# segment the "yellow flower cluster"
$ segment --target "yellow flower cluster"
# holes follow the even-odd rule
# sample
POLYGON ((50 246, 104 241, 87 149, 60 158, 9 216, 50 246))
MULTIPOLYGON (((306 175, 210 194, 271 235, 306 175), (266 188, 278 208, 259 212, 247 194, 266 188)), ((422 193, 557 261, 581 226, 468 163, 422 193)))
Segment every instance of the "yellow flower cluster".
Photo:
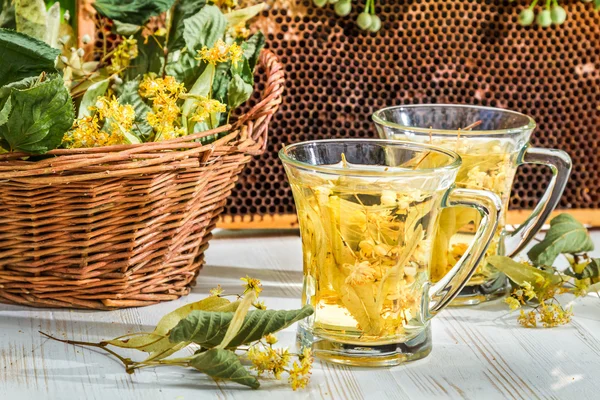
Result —
POLYGON ((261 281, 257 279, 251 278, 248 276, 245 277, 240 279, 246 283, 244 285, 243 283, 244 289, 244 293, 253 290, 257 293, 255 294, 258 295, 263 291, 262 287, 261 281))
POLYGON ((565 291, 560 285, 553 284, 540 275, 536 282, 537 292, 533 285, 529 282, 524 282, 520 288, 514 290, 511 295, 505 299, 511 310, 515 310, 526 304, 526 301, 536 298, 540 304, 532 310, 527 312, 520 310, 520 314, 517 320, 522 326, 532 328, 537 327, 539 322, 546 328, 567 324, 571 321, 572 311, 563 309, 554 296, 565 291))
POLYGON ((259 376, 264 373, 272 374, 276 379, 280 379, 282 374, 286 371, 289 375, 288 381, 293 390, 306 387, 309 381, 311 373, 313 361, 313 356, 311 350, 307 348, 300 354, 298 354, 298 360, 293 362, 291 368, 287 368, 291 360, 292 356, 287 349, 275 349, 271 346, 276 343, 278 339, 273 335, 269 335, 264 338, 269 345, 256 345, 251 347, 247 354, 248 359, 252 364, 252 369, 256 370, 259 376))
POLYGON ((197 59, 201 60, 214 65, 224 62, 230 61, 234 64, 237 64, 242 59, 243 51, 241 47, 234 43, 228 46, 223 40, 219 39, 214 43, 213 47, 209 49, 205 46, 200 50, 198 52, 199 56, 197 59))
POLYGON ((191 119, 192 121, 199 122, 203 122, 210 118, 211 114, 219 112, 226 112, 226 105, 221 103, 218 101, 213 99, 209 99, 205 97, 202 97, 196 101, 196 109, 194 114, 191 119))
POLYGON ((346 283, 353 286, 363 285, 364 284, 374 282, 377 271, 371 266, 369 261, 365 261, 359 262, 358 259, 353 267, 349 264, 345 264, 343 268, 347 268, 350 271, 345 280, 346 283))
POLYGON ((135 111, 131 105, 121 105, 115 97, 109 98, 103 96, 98 98, 96 106, 91 109, 95 111, 94 116, 89 116, 76 120, 72 130, 66 133, 62 140, 68 148, 83 148, 98 147, 128 143, 127 142, 122 132, 131 130, 135 119, 135 111), (104 125, 109 124, 108 129, 101 130, 101 121, 104 121, 104 125))
POLYGON ((245 22, 241 22, 229 28, 228 33, 234 38, 238 38, 245 39, 249 37, 250 35, 250 31, 247 27, 245 22))
POLYGON ((221 286, 220 284, 216 287, 214 288, 209 291, 210 296, 218 296, 222 295, 224 291, 221 286))
POLYGON ((511 296, 505 298, 505 301, 509 306, 511 310, 515 310, 526 304, 526 301, 531 300, 537 297, 537 295, 533 287, 530 282, 524 282, 520 288, 516 289, 512 292, 511 296))
POLYGON ((291 355, 287 349, 274 349, 270 346, 263 346, 255 345, 250 348, 247 354, 248 358, 252 364, 252 369, 256 370, 259 376, 263 373, 272 373, 276 379, 280 379, 282 373, 286 371, 287 366, 291 360, 291 355))
POLYGON ((306 387, 309 381, 313 362, 313 357, 310 349, 306 348, 303 352, 299 357, 299 362, 294 362, 291 369, 288 371, 289 375, 289 379, 288 380, 293 390, 295 390, 306 387))
POLYGON ((532 311, 526 312, 522 310, 518 318, 518 322, 524 327, 533 328, 537 327, 538 320, 545 328, 558 326, 567 324, 571 321, 572 315, 572 310, 565 310, 557 303, 549 304, 545 302, 542 302, 539 307, 532 311))
POLYGON ((139 86, 139 95, 152 101, 152 112, 147 113, 147 120, 149 124, 155 131, 155 141, 168 140, 177 137, 183 136, 186 132, 180 125, 181 121, 181 110, 177 103, 181 94, 185 92, 185 86, 170 75, 163 78, 147 75, 142 81, 139 86))
POLYGON ((111 65, 112 71, 116 73, 120 73, 126 69, 131 64, 131 60, 137 57, 138 53, 137 40, 131 37, 129 38, 124 38, 123 40, 114 51, 114 52, 111 58, 111 65))

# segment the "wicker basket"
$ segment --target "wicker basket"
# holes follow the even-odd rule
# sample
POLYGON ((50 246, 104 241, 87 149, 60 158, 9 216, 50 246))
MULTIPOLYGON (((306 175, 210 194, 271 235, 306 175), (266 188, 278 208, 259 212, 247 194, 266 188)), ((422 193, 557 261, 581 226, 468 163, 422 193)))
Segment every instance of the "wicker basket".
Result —
POLYGON ((283 90, 283 70, 275 56, 265 49, 261 55, 260 64, 265 73, 263 99, 233 124, 210 131, 162 142, 87 149, 55 150, 49 153, 52 157, 37 161, 24 161, 25 154, 8 153, 0 156, 0 301, 31 306, 106 309, 148 305, 177 298, 188 293, 200 270, 212 231, 240 172, 253 155, 261 154, 265 150, 269 122, 280 104, 283 90), (225 135, 211 145, 202 145, 196 139, 216 133, 225 135))

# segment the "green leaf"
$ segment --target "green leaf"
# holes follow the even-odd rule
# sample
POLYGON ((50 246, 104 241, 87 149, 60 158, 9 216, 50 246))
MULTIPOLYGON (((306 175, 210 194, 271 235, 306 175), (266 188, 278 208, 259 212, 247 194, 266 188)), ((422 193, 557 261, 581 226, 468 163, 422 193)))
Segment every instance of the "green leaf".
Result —
POLYGON ((240 75, 235 75, 231 81, 228 88, 228 106, 232 109, 236 108, 245 102, 251 97, 253 90, 253 86, 248 84, 242 79, 240 75))
POLYGON ((600 0, 594 0, 594 4, 595 10, 599 10, 600 8, 600 0))
POLYGON ((575 271, 571 268, 567 269, 563 272, 564 274, 575 278, 580 280, 583 279, 591 278, 600 276, 600 259, 596 258, 597 259, 592 259, 582 268, 576 268, 581 271, 575 271))
POLYGON ((196 51, 201 49, 205 46, 210 49, 216 41, 223 38, 226 29, 227 21, 218 7, 214 5, 206 5, 196 14, 184 20, 184 26, 183 35, 185 42, 188 51, 195 55, 196 51))
POLYGON ((153 133, 153 128, 147 123, 147 113, 151 111, 151 109, 139 94, 139 80, 132 80, 124 83, 119 93, 118 100, 120 104, 133 106, 135 113, 135 121, 133 129, 142 137, 147 138, 153 133))
MULTIPOLYGON (((130 36, 134 35, 139 32, 142 26, 135 24, 126 23, 118 20, 113 20, 113 30, 118 34, 124 36, 130 36)), ((138 42, 139 47, 143 42, 138 42)))
POLYGON ((187 317, 190 313, 196 310, 219 310, 220 307, 224 307, 230 304, 230 301, 220 297, 212 296, 196 302, 187 304, 162 317, 152 333, 144 333, 131 335, 127 337, 110 340, 105 342, 118 347, 141 350, 150 353, 160 348, 166 341, 170 348, 172 347, 166 334, 183 319, 187 317), (161 339, 165 340, 160 344, 161 339))
POLYGON ((206 4, 206 0, 177 0, 172 9, 172 14, 170 24, 168 44, 167 45, 169 51, 180 50, 185 46, 185 41, 183 36, 184 26, 184 20, 198 13, 206 4))
POLYGON ((12 110, 12 106, 10 96, 4 103, 1 108, 0 111, 0 126, 6 124, 4 123, 8 122, 9 117, 12 110))
POLYGON ((261 3, 241 9, 235 10, 225 14, 225 18, 226 18, 229 26, 234 26, 246 22, 260 13, 265 9, 266 3, 261 3))
MULTIPOLYGON (((233 313, 194 311, 186 318, 180 321, 171 332, 169 337, 172 343, 187 342, 194 342, 203 347, 215 347, 221 343, 233 318, 233 313)), ((244 319, 244 322, 236 335, 229 342, 228 347, 233 348, 256 341, 269 334, 285 328, 293 323, 313 314, 314 310, 309 304, 298 310, 251 310, 244 319)))
POLYGON ((231 71, 233 75, 239 75, 247 84, 252 85, 254 84, 254 75, 252 70, 250 67, 248 59, 242 56, 242 61, 235 64, 232 64, 231 71))
POLYGON ((256 292, 250 289, 245 295, 239 306, 234 313, 233 317, 229 325, 224 337, 222 341, 218 346, 218 348, 227 348, 230 342, 235 336, 238 332, 244 321, 245 317, 253 303, 256 299, 256 292))
POLYGON ((108 88, 109 83, 109 79, 105 79, 91 85, 87 90, 82 97, 80 104, 77 118, 80 119, 84 117, 89 116, 92 114, 90 107, 95 106, 98 96, 103 96, 106 92, 108 88))
POLYGON ((33 76, 25 78, 18 81, 10 83, 0 88, 0 108, 9 97, 13 89, 19 89, 24 90, 22 89, 30 88, 36 85, 40 79, 40 76, 33 76))
POLYGON ((248 370, 242 365, 238 356, 233 351, 222 349, 212 349, 195 355, 190 359, 190 365, 200 371, 216 379, 221 379, 230 380, 243 385, 256 389, 260 386, 258 379, 254 376, 250 374, 248 370))
MULTIPOLYGON (((195 82, 191 89, 189 90, 188 94, 192 95, 208 97, 215 72, 215 66, 212 64, 207 64, 204 70, 195 82)), ((184 128, 186 128, 188 133, 194 132, 194 124, 189 119, 192 115, 195 109, 197 99, 189 98, 184 101, 182 108, 182 119, 184 128)))
POLYGON ((12 108, 7 122, 0 127, 0 135, 9 145, 8 150, 42 154, 59 146, 65 133, 72 127, 74 116, 74 110, 71 98, 68 91, 64 86, 62 78, 58 75, 53 75, 45 81, 27 89, 12 89, 10 99, 12 108))
POLYGON ((561 282, 560 276, 544 271, 526 264, 517 262, 506 256, 501 256, 495 255, 487 258, 486 261, 498 270, 502 272, 517 285, 522 286, 525 282, 529 282, 531 284, 537 289, 541 289, 546 281, 556 284, 561 282))
POLYGON ((195 59, 193 54, 187 51, 177 51, 169 53, 168 58, 168 62, 166 68, 166 74, 175 77, 178 82, 184 83, 186 89, 190 89, 199 73, 200 67, 198 60, 195 59))
POLYGON ((0 29, 0 53, 2 56, 2 61, 0 64, 0 87, 27 77, 36 76, 43 72, 51 72, 55 71, 55 60, 59 56, 60 51, 49 46, 43 42, 23 34, 8 30, 0 29))
POLYGON ((564 213, 554 218, 550 221, 550 228, 545 237, 544 240, 534 246, 529 250, 528 255, 532 262, 537 265, 544 265, 551 266, 558 255, 565 253, 573 254, 593 250, 594 246, 586 228, 571 215, 564 213))
POLYGON ((138 46, 138 56, 131 60, 130 66, 127 68, 126 73, 125 80, 132 80, 142 75, 149 73, 155 73, 160 74, 162 71, 162 67, 164 59, 162 47, 164 44, 164 38, 159 37, 149 38, 146 44, 141 32, 139 32, 133 37, 137 40, 138 46))
POLYGON ((259 31, 248 39, 243 45, 244 51, 244 56, 248 61, 250 69, 254 71, 256 65, 261 52, 265 45, 265 38, 263 34, 259 31))
POLYGON ((37 39, 40 40, 44 40, 46 33, 47 26, 46 23, 46 6, 44 0, 15 0, 15 12, 17 31, 37 39))
POLYGON ((223 63, 217 64, 215 71, 212 88, 212 98, 224 104, 227 104, 227 94, 232 75, 231 72, 231 63, 230 61, 223 63))
POLYGON ((175 0, 97 0, 92 4, 98 13, 113 20, 118 20, 126 23, 138 25, 144 25, 150 17, 158 15, 168 10, 172 5, 175 0))

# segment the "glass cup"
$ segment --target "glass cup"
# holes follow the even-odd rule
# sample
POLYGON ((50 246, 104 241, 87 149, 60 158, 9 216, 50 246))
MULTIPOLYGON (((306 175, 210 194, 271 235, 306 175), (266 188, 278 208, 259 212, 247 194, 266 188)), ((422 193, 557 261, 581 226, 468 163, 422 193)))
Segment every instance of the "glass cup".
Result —
MULTIPOLYGON (((491 190, 502 199, 503 210, 496 233, 487 253, 513 256, 520 252, 534 237, 556 206, 563 192, 571 170, 571 160, 567 153, 560 150, 529 147, 529 139, 536 125, 531 117, 512 111, 487 107, 460 105, 408 105, 381 109, 373 114, 373 120, 381 137, 437 145, 457 152, 463 161, 456 180, 456 187, 491 190), (511 232, 505 231, 506 217, 513 180, 518 166, 523 164, 539 164, 549 166, 552 172, 552 178, 538 204, 524 223, 511 232)), ((431 277, 433 282, 440 281, 453 267, 473 239, 473 232, 482 222, 477 212, 468 208, 444 209, 440 218, 440 228, 435 239, 436 255, 431 261, 431 277)), ((476 304, 507 294, 508 282, 505 276, 486 263, 484 258, 476 272, 454 301, 452 305, 465 305, 476 304)))
POLYGON ((431 351, 431 334, 429 321, 456 296, 471 276, 493 237, 501 208, 500 199, 490 191, 455 188, 454 182, 462 161, 456 153, 438 147, 391 140, 345 140, 341 139, 304 142, 285 147, 278 153, 285 167, 296 204, 302 240, 304 272, 302 303, 313 305, 316 313, 299 324, 298 339, 301 346, 311 346, 316 356, 331 361, 350 365, 371 366, 387 366, 424 357, 431 351), (451 270, 435 284, 431 285, 429 261, 434 251, 433 242, 441 209, 453 209, 458 206, 470 208, 480 217, 481 223, 469 248, 451 270))

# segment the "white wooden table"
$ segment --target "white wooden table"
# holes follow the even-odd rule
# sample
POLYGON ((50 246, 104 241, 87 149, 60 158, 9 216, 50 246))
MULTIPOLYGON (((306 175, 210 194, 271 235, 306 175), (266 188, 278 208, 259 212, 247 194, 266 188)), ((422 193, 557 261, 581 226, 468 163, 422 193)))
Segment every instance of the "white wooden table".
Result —
MULTIPOLYGON (((316 362, 311 383, 305 391, 292 392, 285 381, 266 382, 258 392, 230 383, 215 383, 205 376, 190 370, 167 368, 142 370, 133 375, 126 374, 119 363, 98 351, 74 347, 46 339, 39 334, 41 330, 59 337, 91 341, 115 337, 130 331, 151 330, 162 315, 182 305, 205 297, 209 289, 220 283, 228 292, 238 292, 241 278, 247 274, 262 280, 267 307, 292 308, 298 307, 301 289, 301 257, 300 240, 297 234, 276 232, 254 236, 222 231, 213 241, 207 255, 207 264, 191 294, 183 299, 150 307, 108 312, 73 311, 55 309, 45 310, 0 304, 0 399, 16 400, 37 399, 83 400, 88 399, 169 399, 173 400, 204 399, 414 399, 455 398, 478 399, 600 399, 600 299, 591 296, 576 303, 574 321, 568 326, 550 329, 525 329, 517 325, 515 314, 509 314, 505 305, 498 301, 475 307, 447 309, 433 320, 434 350, 428 358, 391 369, 359 369, 316 362)), ((280 343, 292 346, 295 338, 295 326, 279 334, 280 343)), ((594 239, 600 249, 600 232, 593 232, 594 239)))

